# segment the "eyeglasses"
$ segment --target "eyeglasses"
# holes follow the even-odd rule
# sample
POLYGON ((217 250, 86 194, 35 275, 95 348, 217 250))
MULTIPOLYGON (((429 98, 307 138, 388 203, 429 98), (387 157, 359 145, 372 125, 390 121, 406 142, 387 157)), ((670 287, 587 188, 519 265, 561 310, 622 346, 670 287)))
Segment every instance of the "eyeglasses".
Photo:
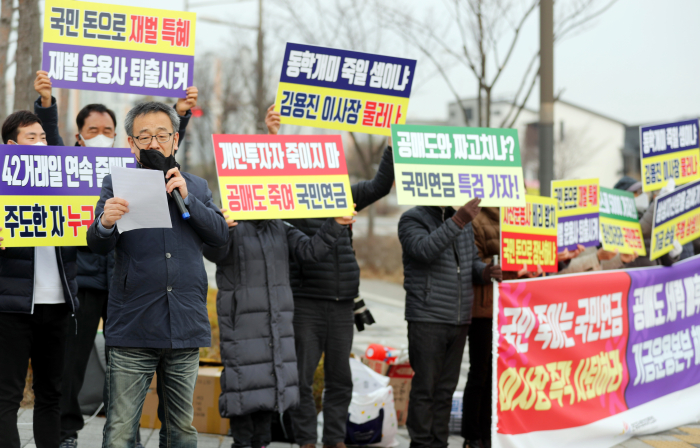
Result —
POLYGON ((150 145, 154 138, 160 143, 165 143, 169 142, 173 135, 173 133, 158 133, 160 134, 152 135, 132 136, 133 140, 134 139, 143 145, 150 145))

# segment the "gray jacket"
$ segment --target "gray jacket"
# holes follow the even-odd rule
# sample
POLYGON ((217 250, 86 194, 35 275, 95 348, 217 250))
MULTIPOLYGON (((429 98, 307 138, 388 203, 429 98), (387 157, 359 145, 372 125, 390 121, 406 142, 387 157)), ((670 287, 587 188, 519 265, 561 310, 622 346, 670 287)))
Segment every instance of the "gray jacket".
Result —
POLYGON ((429 207, 419 206, 409 210, 402 215, 398 228, 399 238, 402 245, 406 296, 405 319, 410 322, 427 322, 460 325, 471 323, 473 296, 472 282, 483 284, 483 271, 486 266, 479 258, 474 239, 472 224, 467 224, 462 230, 451 218, 455 211, 450 207, 429 207))
POLYGON ((298 379, 293 324, 294 303, 289 278, 289 256, 300 262, 317 262, 328 254, 345 228, 329 218, 312 238, 282 220, 242 221, 229 230, 228 243, 218 248, 205 245, 203 249, 204 257, 217 264, 217 310, 220 331, 221 353, 224 369, 221 378, 222 393, 219 399, 220 414, 226 418, 243 415, 258 411, 285 411, 299 403, 298 379))

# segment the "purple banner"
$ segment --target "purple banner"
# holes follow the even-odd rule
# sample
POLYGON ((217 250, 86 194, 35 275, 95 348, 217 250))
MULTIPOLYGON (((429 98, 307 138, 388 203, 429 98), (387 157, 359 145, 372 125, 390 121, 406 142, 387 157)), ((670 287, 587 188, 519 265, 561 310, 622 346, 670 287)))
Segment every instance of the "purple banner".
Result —
POLYGON ((284 58, 280 82, 392 96, 409 98, 416 69, 416 60, 322 47, 291 43, 287 43, 284 58))
POLYGON ((571 251, 576 250, 578 245, 583 245, 584 247, 597 246, 599 243, 599 213, 588 214, 558 218, 557 238, 558 240, 557 247, 559 252, 567 249, 571 251))
POLYGON ((49 43, 43 43, 42 69, 48 72, 54 87, 87 90, 182 98, 187 88, 193 85, 194 56, 112 49, 107 48, 49 43))
POLYGON ((628 299, 629 333, 626 358, 630 376, 625 395, 629 409, 679 390, 687 388, 700 382, 700 274, 700 257, 695 257, 676 264, 671 268, 655 268, 627 270, 631 283, 628 299))
POLYGON ((0 145, 0 162, 2 166, 2 176, 0 184, 0 195, 29 196, 100 196, 103 178, 110 172, 111 165, 132 168, 136 167, 136 159, 129 148, 88 148, 79 146, 61 147, 49 146, 0 145))
POLYGON ((641 149, 641 155, 642 159, 649 157, 656 156, 698 148, 698 119, 648 126, 639 126, 641 149))

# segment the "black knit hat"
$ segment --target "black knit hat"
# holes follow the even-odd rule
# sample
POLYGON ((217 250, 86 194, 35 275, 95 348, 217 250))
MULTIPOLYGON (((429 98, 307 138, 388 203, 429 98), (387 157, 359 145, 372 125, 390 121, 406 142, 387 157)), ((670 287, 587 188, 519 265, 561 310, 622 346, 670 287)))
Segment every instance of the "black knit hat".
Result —
POLYGON ((640 190, 642 186, 641 182, 633 178, 628 176, 624 176, 615 184, 614 188, 630 192, 634 192, 640 190))

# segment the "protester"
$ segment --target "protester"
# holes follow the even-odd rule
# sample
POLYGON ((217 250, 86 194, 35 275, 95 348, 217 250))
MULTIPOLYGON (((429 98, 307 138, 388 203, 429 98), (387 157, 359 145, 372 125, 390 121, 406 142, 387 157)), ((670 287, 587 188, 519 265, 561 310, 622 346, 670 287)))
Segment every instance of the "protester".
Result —
MULTIPOLYGON (((77 257, 78 298, 82 306, 73 319, 69 320, 66 346, 64 380, 62 384, 61 411, 61 448, 76 448, 78 433, 85 425, 78 397, 84 381, 87 366, 99 325, 100 319, 106 321, 108 291, 114 266, 114 256, 112 251, 106 256, 93 253, 86 248, 80 248, 77 257)), ((102 104, 89 104, 81 109, 76 118, 76 127, 77 131, 75 146, 92 147, 113 147, 116 136, 116 117, 114 112, 102 104)), ((46 126, 47 140, 50 145, 63 146, 64 142, 59 133, 57 103, 52 94, 52 84, 47 72, 38 70, 34 86, 40 96, 34 103, 35 112, 46 126)), ((185 98, 178 99, 175 109, 180 117, 179 136, 181 142, 184 138, 185 130, 191 116, 191 108, 196 106, 198 91, 196 87, 189 87, 185 98)))
MULTIPOLYGON (((17 416, 25 385, 28 363, 31 358, 35 399, 33 417, 34 441, 37 448, 55 448, 59 445, 60 427, 60 402, 67 320, 78 310, 76 271, 76 247, 42 247, 8 248, 1 247, 0 256, 0 357, 2 364, 0 371, 0 448, 20 448, 20 440, 17 424, 17 416)), ((19 111, 8 116, 2 126, 2 139, 5 144, 34 145, 46 146, 46 136, 40 118, 28 111, 19 111)), ((0 237, 1 246, 4 237, 0 237)))
MULTIPOLYGON (((491 408, 492 327, 493 305, 493 286, 490 282, 485 284, 473 283, 474 300, 472 307, 472 317, 468 332, 468 342, 470 367, 464 395, 461 434, 465 439, 464 446, 471 448, 490 448, 491 408)), ((484 207, 472 222, 475 244, 478 251, 479 259, 487 265, 492 264, 494 256, 500 256, 500 209, 496 207, 484 207)), ((502 273, 503 280, 509 280, 521 277, 533 277, 526 271, 502 273)))
MULTIPOLYGON (((292 258, 290 271, 291 283, 294 296, 294 327, 299 374, 300 406, 295 412, 292 419, 295 437, 298 444, 304 448, 309 448, 317 442, 317 414, 312 390, 315 371, 324 352, 323 439, 324 446, 344 448, 346 430, 347 412, 352 396, 353 386, 349 360, 352 347, 354 318, 353 314, 354 302, 359 295, 360 271, 352 245, 351 228, 340 236, 334 250, 319 260, 301 262, 292 258)), ((360 211, 388 194, 394 183, 393 156, 390 143, 385 151, 374 179, 356 183, 350 187, 356 210, 360 211)), ((287 220, 309 237, 314 236, 325 223, 325 219, 310 218, 287 220)), ((280 116, 272 106, 267 110, 266 123, 270 134, 277 135, 280 125, 280 116)))
MULTIPOLYGON (((653 224, 656 196, 652 202, 644 191, 643 193, 642 183, 628 176, 624 176, 615 184, 614 188, 630 192, 634 194, 636 207, 638 212, 639 220, 642 231, 642 236, 646 249, 646 256, 640 256, 626 265, 627 268, 638 267, 656 266, 660 265, 667 266, 671 266, 675 262, 679 261, 683 248, 677 241, 674 241, 674 248, 670 253, 666 254, 655 260, 650 260, 651 238, 653 224)), ((654 194, 659 195, 673 191, 675 183, 670 181, 669 184, 660 191, 654 194)))
POLYGON ((478 214, 480 199, 476 198, 456 210, 451 207, 414 207, 403 214, 399 221, 398 234, 402 246, 406 296, 405 318, 408 322, 409 358, 415 373, 410 393, 407 425, 412 448, 427 447, 447 447, 452 397, 458 381, 462 357, 472 315, 473 294, 472 283, 488 283, 493 279, 502 280, 501 265, 487 265, 479 259, 471 223, 478 214))
POLYGON ((229 242, 221 247, 204 246, 204 256, 217 264, 217 312, 219 319, 222 361, 225 367, 221 377, 222 394, 219 400, 219 407, 222 417, 230 418, 233 440, 232 448, 263 448, 271 442, 271 418, 278 412, 282 413, 298 405, 299 396, 293 325, 294 303, 289 280, 289 258, 302 262, 317 262, 327 255, 354 220, 350 217, 325 219, 319 231, 312 238, 282 220, 255 220, 236 222, 229 220, 229 242))
POLYGON ((557 273, 557 275, 604 270, 610 270, 623 269, 636 260, 638 256, 637 254, 621 254, 617 251, 609 251, 605 250, 601 247, 592 246, 585 248, 581 246, 579 255, 571 259, 562 265, 557 273))
POLYGON ((181 173, 174 157, 179 142, 179 117, 173 108, 157 102, 147 102, 136 106, 126 115, 125 128, 131 149, 143 168, 167 171, 166 191, 170 194, 177 187, 189 211, 190 219, 183 220, 174 200, 168 195, 168 204, 172 228, 132 230, 121 234, 118 221, 129 209, 128 201, 113 196, 111 175, 104 177, 101 196, 96 208, 96 218, 88 231, 88 246, 93 252, 104 255, 115 249, 115 268, 109 295, 105 335, 109 353, 105 388, 107 421, 104 429, 103 448, 133 447, 143 404, 154 373, 158 374, 159 415, 163 426, 160 432, 160 446, 196 447, 196 431, 192 424, 194 413, 192 401, 198 371, 199 347, 210 347, 211 334, 206 305, 207 281, 202 255, 202 243, 220 247, 227 242, 227 222, 212 201, 212 195, 205 180, 188 173, 181 173))

